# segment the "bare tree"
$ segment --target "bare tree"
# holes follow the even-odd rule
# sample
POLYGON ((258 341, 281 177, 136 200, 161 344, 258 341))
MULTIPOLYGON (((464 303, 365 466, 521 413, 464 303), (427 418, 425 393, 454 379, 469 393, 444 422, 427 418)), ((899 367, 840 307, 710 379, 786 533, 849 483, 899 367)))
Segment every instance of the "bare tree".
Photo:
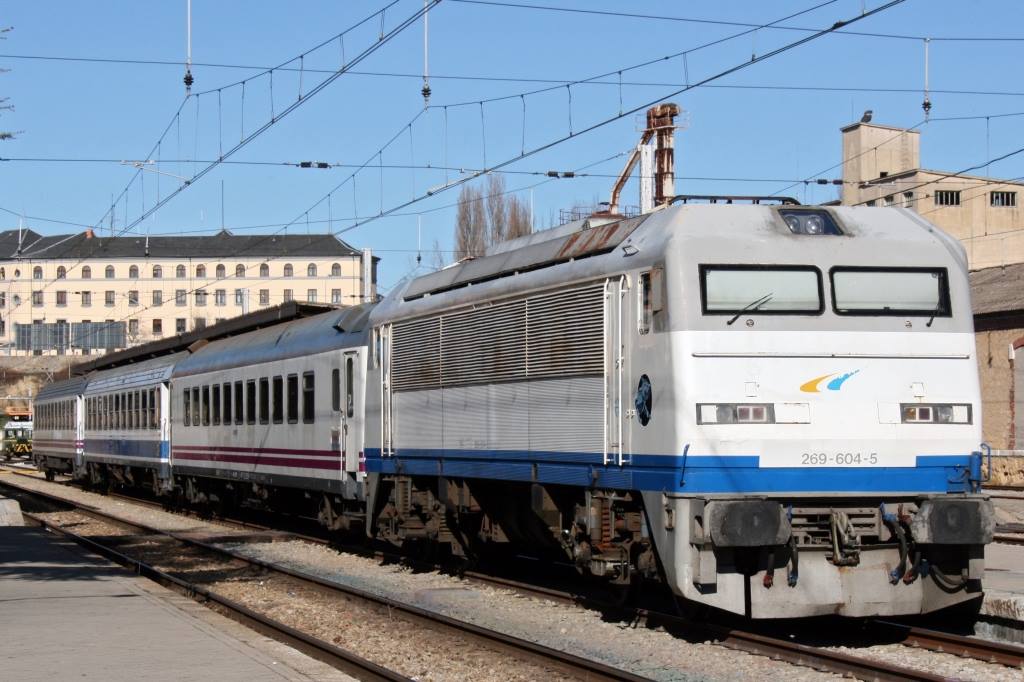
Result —
POLYGON ((488 178, 486 186, 486 199, 489 234, 489 245, 500 243, 507 239, 508 227, 508 209, 505 191, 505 181, 503 175, 491 174, 488 178))
POLYGON ((513 195, 507 198, 507 216, 508 224, 506 234, 506 239, 515 239, 532 233, 533 227, 531 222, 529 209, 523 200, 513 195))
POLYGON ((487 219, 480 190, 466 184, 461 187, 457 210, 455 234, 455 244, 456 258, 477 257, 482 256, 486 248, 488 239, 487 228, 487 219))
POLYGON ((435 270, 439 270, 445 267, 446 261, 444 253, 441 249, 439 241, 436 239, 433 240, 430 264, 435 270))
POLYGON ((523 201, 507 192, 503 176, 489 175, 485 190, 465 185, 461 188, 457 210, 455 231, 456 259, 482 256, 489 246, 532 233, 533 229, 528 208, 523 201))

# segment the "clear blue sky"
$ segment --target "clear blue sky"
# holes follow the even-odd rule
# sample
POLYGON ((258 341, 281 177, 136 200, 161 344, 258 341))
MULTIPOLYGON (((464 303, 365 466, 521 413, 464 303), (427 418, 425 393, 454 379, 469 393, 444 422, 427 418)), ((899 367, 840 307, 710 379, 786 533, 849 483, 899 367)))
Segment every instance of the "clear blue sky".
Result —
MULTIPOLYGON (((523 144, 523 93, 545 86, 537 83, 443 78, 452 75, 575 81, 669 55, 739 32, 743 27, 512 8, 444 0, 430 13, 431 108, 385 154, 383 164, 477 168, 518 156, 523 144), (480 106, 449 106, 446 145, 443 105, 513 95, 484 106, 482 132, 480 106)), ((908 92, 701 88, 674 98, 687 112, 688 126, 677 138, 677 174, 683 177, 802 179, 840 162, 839 128, 871 108, 878 123, 907 127, 922 121, 923 42, 833 34, 722 79, 715 84, 913 90, 908 92)), ((69 163, 12 161, 0 163, 0 207, 29 215, 95 225, 136 171, 115 161, 145 159, 184 99, 181 65, 92 63, 0 57, 0 92, 17 110, 0 114, 0 130, 24 131, 14 141, 0 142, 0 157, 111 159, 116 162, 69 163)), ((215 91, 188 102, 160 145, 160 159, 213 159, 270 117, 269 77, 247 82, 242 120, 240 87, 225 87, 308 50, 382 7, 385 3, 193 1, 194 93, 222 88, 219 108, 215 91), (205 64, 248 65, 246 70, 205 64)), ((417 77, 345 74, 234 155, 236 161, 362 163, 424 108, 417 77)), ((181 62, 185 54, 185 0, 153 2, 9 2, 0 9, 0 26, 15 27, 0 44, 0 54, 181 62)), ((227 228, 263 234, 297 218, 289 232, 328 230, 327 202, 303 214, 353 169, 311 170, 286 166, 220 165, 132 231, 140 235, 219 229, 224 180, 227 228)), ((1024 84, 1019 76, 1024 42, 935 42, 931 46, 932 89, 1015 94, 933 94, 933 118, 1024 112, 1024 84)), ((912 0, 849 27, 854 31, 940 37, 1024 37, 1024 3, 1008 0, 980 2, 912 0)), ((386 289, 411 271, 417 243, 417 213, 421 213, 424 256, 435 240, 451 249, 454 209, 457 187, 340 235, 356 247, 372 247, 382 258, 381 283, 386 289)), ((621 104, 626 109, 660 98, 689 79, 695 82, 807 34, 765 29, 691 54, 622 73, 621 104)), ((1022 146, 1024 115, 983 120, 934 121, 922 129, 922 165, 955 171, 1022 146)), ((584 84, 526 97, 526 149, 560 139, 572 127, 575 132, 620 112, 620 91, 615 74, 604 84, 584 84)), ((336 231, 445 183, 442 170, 384 169, 369 168, 331 197, 331 226, 336 231)), ((809 8, 815 2, 577 2, 508 0, 512 2, 761 24, 809 8)), ((523 171, 573 170, 624 151, 636 143, 638 118, 630 116, 506 167, 523 171)), ((563 207, 606 199, 611 177, 587 177, 547 181, 532 190, 536 224, 546 227, 563 207)), ((362 72, 422 74, 424 29, 417 22, 356 67, 362 72)), ((190 177, 202 164, 161 162, 161 175, 148 171, 127 192, 128 223, 181 183, 174 176, 190 177)), ((784 23, 788 26, 823 27, 881 4, 883 0, 839 0, 784 23)), ((677 193, 772 193, 788 183, 680 180, 677 193)), ((274 108, 278 112, 298 99, 299 73, 274 74, 274 108)), ((381 22, 377 19, 347 35, 344 48, 349 59, 377 40, 381 22)), ((342 55, 336 40, 302 60, 306 69, 337 69, 342 55)), ((402 0, 384 14, 385 32, 422 7, 422 0, 402 0)), ((788 191, 807 203, 833 199, 838 188, 812 186, 788 191)), ((1024 155, 991 167, 993 176, 1024 175, 1024 155)), ((41 233, 66 233, 80 228, 29 219, 25 223, 41 233)), ((507 175, 510 189, 540 183, 544 177, 507 175)), ((302 73, 303 91, 308 93, 327 74, 302 73)), ((591 168, 591 172, 615 174, 623 162, 621 158, 591 168)), ((125 200, 116 209, 115 231, 125 227, 125 200)), ((0 212, 0 228, 16 227, 18 217, 0 212)))

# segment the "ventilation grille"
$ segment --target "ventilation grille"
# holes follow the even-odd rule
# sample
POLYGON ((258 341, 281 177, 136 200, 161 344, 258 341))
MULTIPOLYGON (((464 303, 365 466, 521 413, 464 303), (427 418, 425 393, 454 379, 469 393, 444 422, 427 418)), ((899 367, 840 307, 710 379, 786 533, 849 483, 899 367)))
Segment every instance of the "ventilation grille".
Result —
POLYGON ((454 386, 519 381, 535 378, 555 378, 604 374, 603 346, 604 285, 593 285, 446 315, 394 324, 392 334, 392 390, 397 392, 454 386))

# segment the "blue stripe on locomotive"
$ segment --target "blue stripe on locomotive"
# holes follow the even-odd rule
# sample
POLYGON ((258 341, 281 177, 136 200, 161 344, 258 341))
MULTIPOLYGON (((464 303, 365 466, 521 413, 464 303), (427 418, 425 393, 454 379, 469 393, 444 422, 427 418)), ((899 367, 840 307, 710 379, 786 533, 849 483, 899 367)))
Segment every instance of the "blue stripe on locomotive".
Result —
POLYGON ((702 494, 723 493, 857 493, 903 492, 928 493, 969 492, 971 480, 980 477, 981 456, 977 453, 958 455, 918 455, 915 467, 797 467, 761 468, 759 456, 690 455, 686 456, 632 455, 631 462, 620 466, 603 464, 602 453, 470 450, 404 449, 385 459, 378 447, 366 451, 366 468, 370 473, 425 475, 535 482, 587 487, 603 487, 649 491, 702 494))

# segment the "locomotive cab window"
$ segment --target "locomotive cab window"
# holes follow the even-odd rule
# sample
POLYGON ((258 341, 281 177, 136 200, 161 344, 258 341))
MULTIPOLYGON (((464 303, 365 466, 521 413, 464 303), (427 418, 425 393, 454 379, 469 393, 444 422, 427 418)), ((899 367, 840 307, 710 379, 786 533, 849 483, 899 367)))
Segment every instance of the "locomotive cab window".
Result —
POLYGON ((707 315, 767 315, 790 314, 818 315, 824 311, 821 271, 811 266, 787 265, 772 266, 743 264, 739 265, 700 265, 702 312, 707 315))
POLYGON ((831 269, 833 308, 838 315, 951 317, 951 308, 947 272, 945 268, 907 268, 843 267, 838 266, 831 269))

